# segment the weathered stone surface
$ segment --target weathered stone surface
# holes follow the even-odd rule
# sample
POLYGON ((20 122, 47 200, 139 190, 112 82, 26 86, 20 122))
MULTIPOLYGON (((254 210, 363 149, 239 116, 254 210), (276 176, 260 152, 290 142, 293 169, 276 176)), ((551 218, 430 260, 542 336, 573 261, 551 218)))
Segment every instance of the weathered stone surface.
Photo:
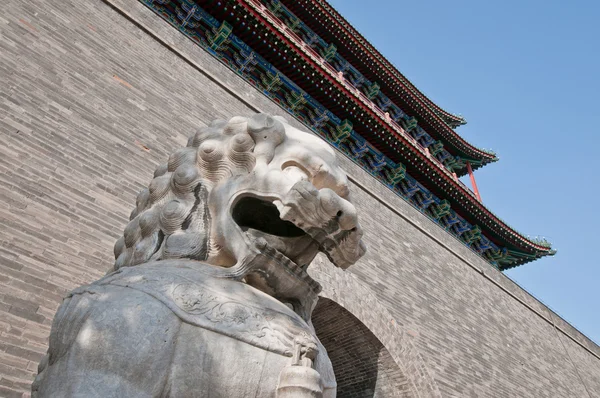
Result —
MULTIPOLYGON (((127 223, 131 204, 138 192, 149 183, 147 171, 159 164, 176 148, 185 145, 185 135, 213 118, 262 111, 278 114, 279 108, 139 3, 131 0, 112 1, 175 49, 231 89, 227 91, 191 65, 160 44, 100 0, 50 2, 9 0, 1 5, 0 28, 0 221, 0 396, 20 396, 34 376, 38 360, 46 350, 51 320, 63 296, 75 287, 99 278, 111 267, 111 248, 127 223), (39 309, 18 307, 11 314, 5 295, 39 304, 39 309), (44 316, 40 323, 14 314, 22 309, 44 316)), ((414 396, 541 397, 600 397, 600 348, 544 306, 347 159, 339 159, 350 177, 353 201, 359 211, 369 251, 362 260, 345 272, 321 264, 320 255, 311 274, 323 285, 323 295, 333 299, 360 320, 385 347, 404 374, 414 396)))

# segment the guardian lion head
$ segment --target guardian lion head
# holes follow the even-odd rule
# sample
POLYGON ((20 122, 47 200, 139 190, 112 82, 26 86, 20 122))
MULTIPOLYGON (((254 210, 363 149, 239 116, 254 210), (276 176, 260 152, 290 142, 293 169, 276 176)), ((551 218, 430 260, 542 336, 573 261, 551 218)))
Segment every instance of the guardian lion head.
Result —
POLYGON ((216 266, 232 267, 251 255, 267 251, 304 271, 320 250, 338 267, 346 268, 356 262, 365 252, 355 208, 350 201, 347 177, 337 163, 333 149, 319 138, 290 126, 283 118, 262 114, 250 117, 233 117, 228 121, 216 120, 190 137, 187 146, 174 152, 166 163, 158 167, 149 186, 138 195, 135 208, 123 235, 116 243, 114 269, 142 264, 149 261, 182 258, 197 260, 216 266))

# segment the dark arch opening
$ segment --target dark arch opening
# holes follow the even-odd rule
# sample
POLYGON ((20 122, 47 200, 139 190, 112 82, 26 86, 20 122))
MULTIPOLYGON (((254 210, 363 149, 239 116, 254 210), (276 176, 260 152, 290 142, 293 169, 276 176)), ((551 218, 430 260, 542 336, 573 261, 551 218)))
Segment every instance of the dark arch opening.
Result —
POLYGON ((312 315, 312 321, 318 337, 325 347, 332 362, 337 384, 337 396, 342 398, 346 397, 359 398, 380 398, 397 397, 408 398, 412 397, 406 378, 388 351, 372 332, 355 316, 334 301, 321 297, 312 315))

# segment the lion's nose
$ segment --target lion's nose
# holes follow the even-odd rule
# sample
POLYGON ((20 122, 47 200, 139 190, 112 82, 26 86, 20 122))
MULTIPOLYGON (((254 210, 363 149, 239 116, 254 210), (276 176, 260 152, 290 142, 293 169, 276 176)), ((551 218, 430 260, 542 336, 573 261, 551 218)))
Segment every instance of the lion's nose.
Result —
POLYGON ((324 188, 319 191, 319 197, 321 206, 332 218, 336 218, 341 229, 346 230, 351 230, 357 226, 358 220, 356 209, 350 202, 342 198, 329 188, 324 188))

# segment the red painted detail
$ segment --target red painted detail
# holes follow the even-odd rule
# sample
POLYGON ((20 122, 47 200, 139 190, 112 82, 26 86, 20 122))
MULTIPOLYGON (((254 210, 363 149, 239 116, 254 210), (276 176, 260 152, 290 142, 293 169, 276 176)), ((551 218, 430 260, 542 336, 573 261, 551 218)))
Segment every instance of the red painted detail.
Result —
POLYGON ((467 167, 471 183, 475 194, 477 198, 480 202, 482 201, 481 198, 476 182, 475 178, 470 162, 467 161, 467 167))

